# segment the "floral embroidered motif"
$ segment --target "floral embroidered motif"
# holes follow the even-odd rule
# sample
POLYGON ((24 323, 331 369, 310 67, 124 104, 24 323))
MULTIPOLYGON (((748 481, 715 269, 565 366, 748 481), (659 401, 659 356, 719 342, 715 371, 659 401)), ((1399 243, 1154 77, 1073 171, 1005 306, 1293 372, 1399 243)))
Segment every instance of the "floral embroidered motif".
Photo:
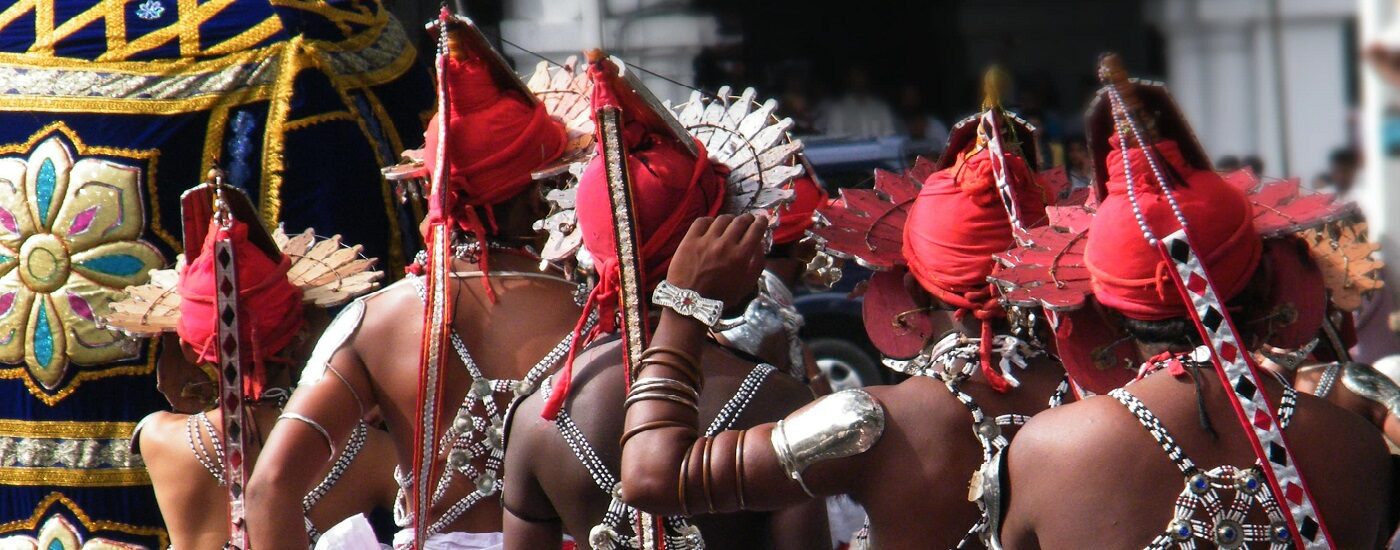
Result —
POLYGON ((137 7, 136 16, 144 20, 152 20, 160 18, 165 9, 160 0, 146 0, 137 7))
POLYGON ((93 538, 84 542, 77 529, 61 515, 52 515, 45 521, 37 538, 25 535, 17 535, 0 538, 0 548, 29 548, 47 550, 138 550, 144 547, 119 542, 104 538, 93 538))
POLYGON ((103 308, 126 286, 145 282, 147 271, 163 264, 163 257, 154 247, 140 239, 145 221, 139 191, 143 172, 136 166, 76 155, 70 137, 58 132, 36 144, 25 159, 17 156, 0 157, 0 363, 24 364, 34 381, 47 390, 56 390, 65 378, 69 364, 95 365, 137 357, 136 341, 97 326, 93 310, 103 308))
POLYGON ((30 517, 0 524, 0 549, 89 550, 145 550, 149 548, 169 548, 169 535, 163 528, 136 526, 109 520, 92 518, 75 502, 60 492, 55 491, 50 493, 38 502, 30 517), (123 543, 105 537, 115 537, 141 541, 138 543, 123 543))

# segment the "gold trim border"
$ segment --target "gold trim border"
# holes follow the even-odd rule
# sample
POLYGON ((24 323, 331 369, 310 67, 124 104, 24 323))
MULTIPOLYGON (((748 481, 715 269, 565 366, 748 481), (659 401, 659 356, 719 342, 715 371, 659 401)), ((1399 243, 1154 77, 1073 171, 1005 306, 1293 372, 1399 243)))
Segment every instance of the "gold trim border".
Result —
POLYGON ((159 541, 158 548, 164 549, 170 547, 170 539, 167 530, 157 527, 142 527, 119 522, 104 520, 94 520, 72 500, 56 490, 41 500, 29 518, 0 524, 0 534, 37 530, 41 521, 52 514, 48 513, 57 503, 68 509, 90 535, 100 531, 116 532, 135 536, 154 537, 159 541))
POLYGON ((0 419, 0 437, 14 437, 52 439, 128 439, 138 423, 134 422, 99 421, 94 422, 78 421, 34 421, 7 419, 0 419))
POLYGON ((121 487, 150 486, 151 482, 147 471, 144 467, 128 468, 76 469, 53 467, 38 467, 34 468, 16 467, 0 467, 0 486, 58 486, 87 488, 92 487, 121 487))

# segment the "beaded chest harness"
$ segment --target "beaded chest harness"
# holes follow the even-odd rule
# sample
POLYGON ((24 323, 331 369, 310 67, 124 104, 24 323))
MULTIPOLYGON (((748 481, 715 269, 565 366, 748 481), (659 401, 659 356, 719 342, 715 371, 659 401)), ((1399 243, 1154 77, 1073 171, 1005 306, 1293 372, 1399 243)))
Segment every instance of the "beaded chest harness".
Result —
MULTIPOLYGON (((501 473, 504 456, 504 418, 510 403, 516 398, 533 393, 542 377, 565 357, 573 338, 572 332, 557 344, 518 380, 487 378, 478 367, 458 333, 451 329, 449 340, 471 379, 471 385, 454 418, 439 440, 437 447, 437 456, 446 455, 447 466, 433 487, 431 502, 434 507, 441 502, 455 477, 459 475, 476 485, 473 491, 453 504, 437 519, 427 527, 425 537, 439 533, 482 499, 498 494, 503 484, 501 473)), ((401 488, 395 507, 395 522, 402 527, 413 524, 413 514, 406 505, 405 495, 413 480, 400 468, 395 469, 395 478, 401 488)), ((423 280, 415 277, 413 284, 420 298, 426 298, 423 280)), ((590 316, 582 333, 588 333, 597 319, 590 316)))
MULTIPOLYGON (((1174 515, 1165 532, 1154 539, 1148 546, 1148 550, 1194 549, 1202 545, 1227 549, 1242 548, 1249 543, 1268 543, 1271 550, 1285 550, 1295 544, 1282 508, 1267 484, 1260 461, 1246 469, 1224 464, 1203 472, 1182 450, 1159 419, 1139 399, 1120 387, 1109 394, 1125 406, 1156 441, 1185 478, 1185 487, 1176 499, 1174 515), (1247 523, 1252 510, 1263 510, 1269 521, 1268 525, 1247 523)), ((1277 414, 1280 430, 1287 427, 1295 411, 1296 391, 1285 383, 1277 414)))
MULTIPOLYGON (((979 339, 967 337, 955 332, 947 335, 932 347, 930 351, 908 361, 886 359, 885 364, 897 371, 913 375, 924 376, 942 381, 950 393, 969 410, 973 420, 973 432, 983 450, 983 462, 970 483, 969 499, 978 503, 981 516, 955 548, 965 548, 985 533, 991 521, 988 506, 996 506, 986 484, 997 482, 996 460, 1010 444, 1000 427, 1024 425, 1031 416, 1013 413, 989 418, 972 396, 961 389, 959 385, 980 369, 979 339), (963 364, 959 370, 950 368, 959 361, 963 364)), ((1019 384, 1012 374, 1013 366, 1023 369, 1028 368, 1028 360, 1045 354, 1044 350, 1027 341, 1008 335, 996 335, 993 348, 1000 356, 1000 368, 1005 378, 1014 385, 1019 384)), ((1067 374, 1048 399, 1048 406, 1052 408, 1062 404, 1071 387, 1067 374)))
MULTIPOLYGON (((640 512, 624 503, 621 498, 621 485, 608 467, 598 456, 582 432, 565 409, 560 410, 555 424, 571 450, 589 472, 596 485, 612 498, 601 522, 589 532, 589 546, 596 550, 623 549, 641 549, 643 543, 637 535, 626 536, 622 533, 635 532, 634 526, 640 521, 640 512)), ((731 428, 750 403, 765 380, 777 370, 768 364, 758 364, 744 379, 736 392, 724 405, 704 433, 709 438, 731 428)), ((700 531, 683 516, 672 516, 664 519, 666 535, 665 548, 676 550, 699 550, 705 547, 700 531)), ((551 389, 552 379, 545 379, 544 388, 546 397, 551 389)))
MULTIPOLYGON (((204 412, 186 417, 186 432, 188 445, 196 458, 217 482, 223 488, 227 483, 222 466, 226 456, 222 442, 222 438, 204 412), (206 432, 212 444, 212 453, 203 440, 206 432)), ((302 500, 304 526, 313 545, 321 535, 306 515, 329 491, 339 480, 363 448, 367 438, 368 426, 362 422, 355 427, 349 440, 325 477, 302 500)))

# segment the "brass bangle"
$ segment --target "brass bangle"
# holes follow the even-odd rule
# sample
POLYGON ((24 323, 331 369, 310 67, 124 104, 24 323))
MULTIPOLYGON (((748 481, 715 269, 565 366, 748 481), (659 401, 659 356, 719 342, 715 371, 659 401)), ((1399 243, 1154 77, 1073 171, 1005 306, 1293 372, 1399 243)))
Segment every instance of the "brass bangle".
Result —
POLYGON ((653 345, 643 352, 639 361, 643 361, 658 353, 667 353, 693 366, 698 365, 697 359, 692 355, 679 349, 665 346, 659 346, 653 345))
POLYGON ((702 487, 709 513, 715 513, 715 508, 713 500, 710 480, 711 476, 711 453, 715 438, 706 438, 702 458, 702 487))
POLYGON ((675 420, 653 420, 633 427, 625 431, 619 441, 619 449, 623 448, 628 440, 634 436, 644 431, 667 427, 674 427, 685 428, 694 433, 696 430, 695 426, 689 423, 675 420))
POLYGON ((746 509, 744 474, 743 464, 744 448, 744 440, 748 430, 742 430, 738 432, 738 437, 735 454, 736 484, 737 495, 740 509, 746 509))
POLYGON ((688 477, 687 475, 690 458, 693 453, 694 446, 686 448, 679 470, 678 489, 678 497, 682 516, 689 516, 688 506, 686 496, 686 488, 688 477))

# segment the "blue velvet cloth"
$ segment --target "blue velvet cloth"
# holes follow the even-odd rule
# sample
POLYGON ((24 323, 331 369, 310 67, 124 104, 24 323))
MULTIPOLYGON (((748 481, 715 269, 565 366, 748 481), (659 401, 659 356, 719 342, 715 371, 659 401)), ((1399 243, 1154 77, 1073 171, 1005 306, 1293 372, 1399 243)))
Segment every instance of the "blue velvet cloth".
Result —
MULTIPOLYGON (((400 223, 378 169, 396 160, 400 148, 421 146, 423 117, 433 105, 432 82, 397 23, 376 0, 333 0, 318 6, 280 7, 263 0, 197 1, 191 13, 180 13, 177 0, 132 0, 116 3, 122 13, 107 13, 101 0, 38 0, 37 6, 0 25, 0 179, 7 159, 28 159, 37 143, 55 135, 80 158, 109 161, 136 168, 145 226, 140 237, 171 263, 180 251, 180 193, 201 181, 213 153, 232 184, 244 188, 258 205, 293 232, 314 226, 320 235, 341 234, 347 243, 362 244, 392 275, 414 251, 405 249, 400 223)), ((51 544, 39 532, 57 517, 82 541, 103 538, 154 548, 167 542, 149 481, 114 481, 112 462, 82 456, 83 433, 101 433, 95 448, 112 448, 135 421, 168 406, 156 390, 151 344, 143 342, 135 358, 96 365, 68 364, 56 384, 41 384, 24 362, 0 364, 0 543, 11 537, 34 537, 37 544, 51 544), (59 456, 16 466, 5 461, 6 445, 26 445, 51 436, 57 450, 86 465, 74 467, 59 456)))

